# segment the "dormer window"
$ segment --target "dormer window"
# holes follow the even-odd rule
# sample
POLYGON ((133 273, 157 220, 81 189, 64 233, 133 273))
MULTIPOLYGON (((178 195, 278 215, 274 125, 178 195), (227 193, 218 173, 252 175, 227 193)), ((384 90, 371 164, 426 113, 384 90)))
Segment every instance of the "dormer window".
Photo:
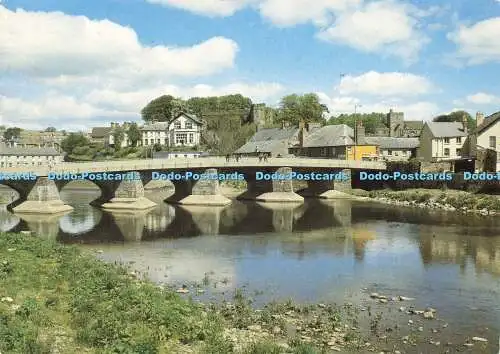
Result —
POLYGON ((181 122, 179 121, 175 121, 174 124, 174 128, 177 129, 181 129, 181 122))
POLYGON ((444 138, 444 144, 449 144, 450 142, 450 138, 444 138))
POLYGON ((191 121, 186 121, 185 124, 185 129, 192 129, 193 127, 193 125, 191 121))

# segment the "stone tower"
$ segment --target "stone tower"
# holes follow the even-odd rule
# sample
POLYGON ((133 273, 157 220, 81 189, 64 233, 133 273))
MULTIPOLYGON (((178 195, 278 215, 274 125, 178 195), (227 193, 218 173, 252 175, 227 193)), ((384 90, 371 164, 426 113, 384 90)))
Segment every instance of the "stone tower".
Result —
POLYGON ((391 108, 390 111, 387 116, 387 123, 389 130, 389 136, 394 137, 400 137, 403 129, 404 121, 404 113, 402 112, 394 112, 391 108))

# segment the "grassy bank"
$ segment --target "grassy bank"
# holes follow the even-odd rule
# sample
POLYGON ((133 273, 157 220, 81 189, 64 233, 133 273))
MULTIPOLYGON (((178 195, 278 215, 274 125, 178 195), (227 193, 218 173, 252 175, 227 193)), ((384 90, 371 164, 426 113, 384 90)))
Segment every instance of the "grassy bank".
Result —
POLYGON ((440 209, 457 210, 465 212, 477 212, 487 214, 500 213, 500 197, 495 195, 477 194, 462 191, 450 190, 422 189, 412 189, 414 190, 394 191, 390 190, 364 191, 352 191, 355 195, 367 197, 383 201, 399 203, 406 205, 412 205, 424 207, 440 209))
MULTIPOLYGON (((203 305, 179 296, 174 289, 161 288, 147 281, 140 280, 124 267, 104 263, 72 247, 62 246, 30 235, 0 234, 0 353, 178 353, 188 352, 203 353, 279 353, 283 352, 304 353, 319 353, 326 344, 311 330, 310 338, 304 341, 302 337, 286 334, 284 312, 292 316, 314 315, 315 309, 296 307, 292 304, 271 305, 262 311, 253 311, 249 301, 239 293, 235 293, 234 304, 203 305)), ((358 337, 348 331, 334 332, 338 328, 345 328, 341 324, 341 312, 333 307, 320 308, 326 315, 311 317, 311 328, 321 328, 321 333, 337 334, 341 345, 356 346, 358 337)))

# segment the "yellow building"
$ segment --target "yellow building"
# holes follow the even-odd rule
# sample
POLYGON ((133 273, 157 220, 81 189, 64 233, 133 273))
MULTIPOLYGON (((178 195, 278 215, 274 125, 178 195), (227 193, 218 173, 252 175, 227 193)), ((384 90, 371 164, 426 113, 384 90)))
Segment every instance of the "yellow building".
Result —
POLYGON ((378 159, 379 154, 379 150, 378 146, 374 145, 353 145, 351 146, 347 146, 346 151, 346 160, 354 160, 358 161, 363 160, 374 160, 378 159))

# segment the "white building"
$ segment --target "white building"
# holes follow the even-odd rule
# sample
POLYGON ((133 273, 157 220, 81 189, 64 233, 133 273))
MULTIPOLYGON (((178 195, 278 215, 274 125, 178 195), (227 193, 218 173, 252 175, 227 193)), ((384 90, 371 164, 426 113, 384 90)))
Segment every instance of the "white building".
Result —
POLYGON ((143 146, 148 146, 157 144, 172 147, 179 147, 186 146, 191 147, 200 145, 200 138, 203 124, 201 120, 194 115, 182 112, 169 122, 161 122, 145 125, 141 129, 142 138, 141 141, 143 146))
POLYGON ((417 157, 422 160, 430 162, 434 162, 459 159, 462 158, 464 145, 468 134, 466 122, 426 122, 420 136, 420 143, 417 152, 417 157))
POLYGON ((497 112, 485 118, 481 113, 476 113, 476 124, 477 126, 474 132, 471 136, 471 143, 472 145, 471 150, 473 156, 476 156, 478 149, 489 149, 495 151, 497 154, 497 166, 496 170, 500 172, 500 112, 497 112))
POLYGON ((63 155, 54 148, 49 147, 35 148, 12 147, 0 146, 0 168, 16 167, 21 166, 51 166, 63 162, 63 155))

